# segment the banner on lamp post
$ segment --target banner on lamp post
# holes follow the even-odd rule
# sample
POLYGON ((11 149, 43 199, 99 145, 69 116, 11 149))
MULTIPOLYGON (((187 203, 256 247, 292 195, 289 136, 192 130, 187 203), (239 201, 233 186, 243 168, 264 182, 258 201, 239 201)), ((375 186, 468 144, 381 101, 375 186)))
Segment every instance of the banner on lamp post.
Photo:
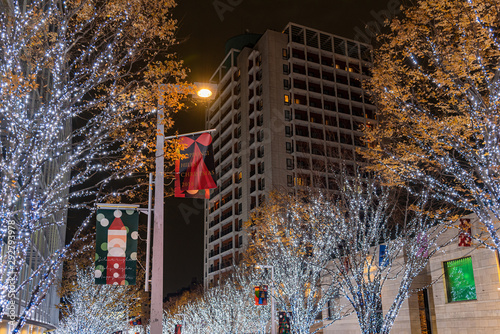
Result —
POLYGON ((96 244, 95 267, 95 284, 126 285, 135 285, 136 281, 136 268, 139 212, 132 208, 126 208, 109 207, 98 209, 96 219, 96 244))
POLYGON ((215 169, 212 144, 212 138, 209 132, 204 132, 206 133, 187 135, 179 137, 180 144, 183 148, 179 152, 184 158, 175 162, 175 197, 194 198, 209 198, 209 189, 216 188, 215 175, 215 169))
POLYGON ((255 305, 267 305, 268 286, 266 285, 262 285, 260 286, 256 286, 254 287, 255 293, 255 305))
POLYGON ((461 247, 471 247, 472 245, 472 241, 471 234, 472 236, 470 219, 468 219, 462 218, 461 220, 460 218, 460 222, 459 229, 460 227, 459 241, 458 246, 461 247))
POLYGON ((279 312, 279 328, 278 333, 281 334, 290 334, 291 332, 291 328, 290 324, 291 320, 291 312, 279 312))

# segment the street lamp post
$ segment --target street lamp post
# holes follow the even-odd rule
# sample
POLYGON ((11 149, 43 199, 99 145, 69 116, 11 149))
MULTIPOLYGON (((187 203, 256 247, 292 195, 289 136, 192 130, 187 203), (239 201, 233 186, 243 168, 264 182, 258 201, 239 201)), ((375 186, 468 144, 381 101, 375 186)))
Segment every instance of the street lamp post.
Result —
MULTIPOLYGON (((164 147, 165 143, 164 122, 164 87, 160 87, 159 105, 157 111, 156 157, 155 162, 156 173, 155 182, 154 217, 152 256, 151 298, 150 327, 150 334, 162 334, 163 330, 163 263, 164 259, 163 255, 164 247, 164 147)), ((202 87, 207 91, 218 87, 213 84, 207 84, 202 87)), ((208 98, 213 94, 206 92, 202 94, 198 93, 201 98, 208 98)), ((213 129, 205 131, 199 133, 215 131, 213 129)), ((146 292, 147 290, 147 275, 146 277, 146 292)), ((175 138, 176 136, 168 138, 175 138)), ((147 260, 149 263, 149 256, 147 260)))
POLYGON ((271 288, 271 334, 276 334, 275 313, 275 307, 274 286, 274 266, 270 265, 257 265, 256 268, 259 269, 271 269, 271 279, 272 283, 271 288))
POLYGON ((163 118, 164 120, 163 97, 163 90, 160 93, 160 101, 157 113, 156 157, 155 163, 156 165, 154 210, 154 232, 153 239, 152 262, 151 302, 150 334, 162 334, 163 328, 163 260, 164 216, 164 142, 165 140, 163 118))

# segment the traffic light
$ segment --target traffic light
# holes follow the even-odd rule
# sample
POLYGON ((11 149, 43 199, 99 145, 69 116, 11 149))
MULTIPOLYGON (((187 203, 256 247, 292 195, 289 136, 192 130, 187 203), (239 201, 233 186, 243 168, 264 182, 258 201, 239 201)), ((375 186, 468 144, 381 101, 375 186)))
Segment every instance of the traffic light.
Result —
POLYGON ((182 325, 180 324, 176 325, 175 326, 175 330, 174 334, 181 334, 181 331, 182 325))
POLYGON ((291 332, 290 326, 291 312, 279 312, 279 328, 278 333, 281 334, 290 334, 291 332))
POLYGON ((266 285, 262 285, 260 286, 256 286, 254 287, 255 291, 255 305, 267 305, 267 296, 268 286, 266 285))

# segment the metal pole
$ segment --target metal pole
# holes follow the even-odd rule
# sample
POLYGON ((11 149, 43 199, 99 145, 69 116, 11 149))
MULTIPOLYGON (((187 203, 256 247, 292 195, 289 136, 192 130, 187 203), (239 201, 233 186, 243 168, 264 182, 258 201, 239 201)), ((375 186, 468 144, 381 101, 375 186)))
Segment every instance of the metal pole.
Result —
POLYGON ((209 132, 213 132, 217 130, 215 129, 208 129, 210 130, 206 130, 194 132, 188 133, 184 133, 180 135, 178 135, 168 136, 163 139, 167 140, 177 138, 180 136, 187 136, 192 135, 201 134, 209 132))
POLYGON ((274 266, 270 266, 271 270, 271 278, 272 282, 271 289, 271 334, 276 334, 275 314, 275 306, 274 287, 274 266))
POLYGON ((151 223, 152 201, 152 191, 153 177, 153 173, 149 173, 149 184, 148 201, 147 234, 147 240, 146 259, 145 282, 145 291, 149 291, 149 277, 150 263, 150 259, 151 227, 151 223))
POLYGON ((151 289, 151 303, 150 334, 162 334, 163 302, 163 249, 164 227, 164 128, 163 121, 164 117, 163 102, 163 89, 160 93, 160 101, 157 113, 157 122, 156 165, 155 193, 154 214, 154 221, 153 262, 151 289))

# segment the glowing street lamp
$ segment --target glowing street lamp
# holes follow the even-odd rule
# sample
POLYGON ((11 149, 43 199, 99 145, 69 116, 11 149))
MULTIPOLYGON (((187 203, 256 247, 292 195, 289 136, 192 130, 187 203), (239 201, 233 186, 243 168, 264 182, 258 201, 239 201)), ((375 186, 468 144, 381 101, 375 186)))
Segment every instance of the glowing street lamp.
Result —
POLYGON ((217 89, 217 85, 215 84, 207 83, 195 82, 194 85, 196 88, 196 92, 197 96, 201 98, 208 99, 212 97, 214 93, 217 89))
POLYGON ((197 91, 197 95, 202 98, 207 98, 211 96, 212 95, 212 91, 208 89, 204 88, 202 89, 201 89, 197 91))

